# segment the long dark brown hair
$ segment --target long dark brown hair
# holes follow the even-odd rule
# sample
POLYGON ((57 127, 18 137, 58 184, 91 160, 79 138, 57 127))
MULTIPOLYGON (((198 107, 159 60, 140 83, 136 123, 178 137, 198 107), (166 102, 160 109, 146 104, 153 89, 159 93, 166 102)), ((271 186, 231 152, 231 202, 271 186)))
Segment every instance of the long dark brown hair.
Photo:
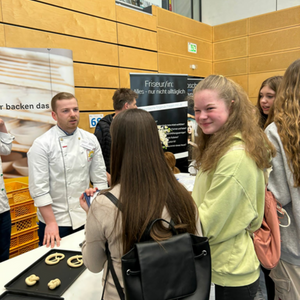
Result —
POLYGON ((196 157, 197 168, 200 168, 204 171, 214 170, 220 158, 227 152, 234 140, 234 134, 241 133, 242 139, 245 146, 245 150, 248 156, 252 158, 260 169, 264 169, 270 167, 270 158, 275 155, 275 149, 259 125, 257 108, 252 104, 244 90, 237 84, 233 81, 223 76, 214 75, 210 75, 198 84, 193 91, 194 95, 200 91, 205 90, 212 90, 217 92, 220 98, 224 101, 230 112, 228 119, 221 129, 211 135, 204 134, 198 125, 198 133, 196 157))
MULTIPOLYGON (((111 135, 112 139, 111 150, 111 184, 112 188, 120 183, 120 195, 119 200, 122 204, 122 213, 117 213, 116 224, 121 214, 122 224, 122 232, 123 252, 125 253, 131 249, 135 242, 140 241, 143 233, 151 221, 157 218, 161 218, 164 207, 166 208, 179 231, 183 232, 196 233, 196 228, 197 208, 190 194, 176 179, 169 167, 164 156, 161 143, 159 138, 157 126, 153 118, 148 112, 138 109, 129 109, 118 114, 113 121, 111 127, 111 135)), ((166 238, 170 236, 170 230, 160 222, 154 228, 151 234, 152 238, 158 241, 166 238)))
POLYGON ((300 123, 299 125, 300 117, 300 58, 291 64, 287 69, 283 77, 282 83, 280 85, 274 106, 274 112, 275 114, 274 121, 277 127, 278 132, 284 148, 290 170, 293 174, 294 183, 294 187, 300 187, 300 171, 299 173, 300 165, 300 123))

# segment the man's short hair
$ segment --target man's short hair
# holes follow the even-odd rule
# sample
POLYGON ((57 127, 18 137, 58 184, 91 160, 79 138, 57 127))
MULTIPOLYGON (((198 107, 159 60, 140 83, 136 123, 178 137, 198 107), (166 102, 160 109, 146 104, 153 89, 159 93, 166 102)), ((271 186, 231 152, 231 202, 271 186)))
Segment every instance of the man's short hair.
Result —
POLYGON ((51 105, 52 111, 56 112, 56 102, 60 100, 69 100, 74 98, 77 102, 77 100, 73 94, 66 92, 61 92, 57 94, 52 98, 51 103, 51 105))
POLYGON ((123 106, 124 108, 125 103, 131 104, 134 100, 135 99, 137 99, 138 95, 132 90, 128 88, 120 88, 116 90, 112 98, 113 100, 113 104, 114 110, 122 110, 123 106))

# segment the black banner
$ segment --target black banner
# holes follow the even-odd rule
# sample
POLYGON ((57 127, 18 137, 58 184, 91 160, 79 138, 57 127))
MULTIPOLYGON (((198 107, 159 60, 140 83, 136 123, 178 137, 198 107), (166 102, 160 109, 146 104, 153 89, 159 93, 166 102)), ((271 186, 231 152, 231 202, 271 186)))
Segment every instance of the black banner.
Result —
POLYGON ((156 122, 164 151, 170 151, 175 155, 176 161, 176 165, 180 170, 182 172, 187 172, 188 164, 187 139, 187 99, 186 101, 187 75, 151 74, 142 74, 136 73, 134 74, 130 74, 130 79, 131 89, 135 91, 139 96, 137 100, 138 108, 143 109, 152 114, 156 122))
POLYGON ((197 134, 197 126, 198 126, 195 120, 194 114, 194 110, 193 91, 194 89, 199 82, 205 78, 203 77, 188 77, 187 80, 187 97, 188 105, 187 124, 187 128, 188 136, 187 134, 188 144, 188 162, 190 165, 193 159, 193 150, 195 146, 195 137, 197 134))

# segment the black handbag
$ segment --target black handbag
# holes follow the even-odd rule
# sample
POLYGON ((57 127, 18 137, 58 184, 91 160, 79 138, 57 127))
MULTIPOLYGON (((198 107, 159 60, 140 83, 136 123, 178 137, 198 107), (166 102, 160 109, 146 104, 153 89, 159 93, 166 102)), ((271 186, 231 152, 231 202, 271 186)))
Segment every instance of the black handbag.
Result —
MULTIPOLYGON (((124 284, 125 296, 125 300, 160 300, 175 299, 198 300, 209 300, 210 287, 211 283, 211 260, 209 243, 207 238, 193 235, 188 233, 178 234, 172 223, 162 219, 156 219, 151 222, 143 236, 144 242, 136 243, 134 247, 122 257, 122 272, 124 284), (159 221, 168 223, 173 234, 171 238, 158 242, 150 240, 150 232, 154 224, 159 221)), ((120 297, 120 299, 124 299, 124 293, 115 274, 111 260, 109 250, 107 245, 108 265, 108 269, 111 270, 114 281, 120 297)), ((118 200, 111 194, 115 198, 113 202, 118 206, 118 200)), ((111 196, 107 192, 106 196, 111 199, 111 196)))

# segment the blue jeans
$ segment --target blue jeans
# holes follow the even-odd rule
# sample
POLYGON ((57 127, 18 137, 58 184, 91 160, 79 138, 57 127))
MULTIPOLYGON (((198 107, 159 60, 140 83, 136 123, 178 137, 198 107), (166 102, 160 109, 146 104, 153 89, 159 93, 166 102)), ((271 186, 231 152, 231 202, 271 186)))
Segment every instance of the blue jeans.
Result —
MULTIPOLYGON (((81 230, 84 229, 84 225, 74 230, 71 228, 73 227, 65 226, 58 227, 59 231, 59 234, 61 238, 65 237, 66 236, 81 230)), ((46 224, 39 221, 39 227, 38 231, 39 241, 39 245, 42 246, 43 244, 44 235, 46 224)))
POLYGON ((255 296, 258 289, 259 283, 259 278, 258 280, 251 284, 246 286, 236 287, 224 287, 216 285, 215 284, 215 288, 216 300, 253 300, 255 296))
POLYGON ((6 211, 6 212, 0 214, 0 262, 2 262, 8 259, 9 257, 9 253, 11 234, 11 218, 10 211, 6 211))

